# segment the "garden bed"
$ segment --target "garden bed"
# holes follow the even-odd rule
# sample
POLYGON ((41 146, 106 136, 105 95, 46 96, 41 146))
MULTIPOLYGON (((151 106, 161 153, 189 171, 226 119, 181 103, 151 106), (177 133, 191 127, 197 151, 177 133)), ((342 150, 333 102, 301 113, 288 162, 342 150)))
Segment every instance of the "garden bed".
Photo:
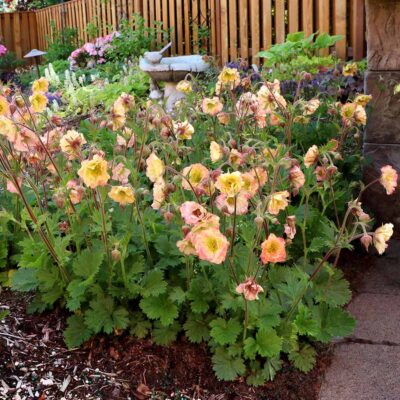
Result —
MULTIPOLYGON (((96 337, 80 349, 68 350, 63 340, 63 331, 67 314, 59 308, 41 315, 28 315, 25 310, 32 297, 5 290, 0 295, 0 308, 8 307, 11 315, 0 325, 0 352, 2 356, 0 363, 0 375, 7 386, 1 381, 3 389, 9 387, 8 396, 18 395, 22 398, 30 399, 31 394, 42 399, 59 399, 61 394, 60 389, 65 388, 63 395, 66 399, 101 398, 124 399, 130 398, 147 399, 154 395, 156 399, 170 398, 175 399, 187 398, 206 399, 280 399, 312 400, 317 398, 324 374, 331 361, 332 345, 319 345, 316 365, 310 373, 305 374, 295 369, 286 362, 274 381, 257 388, 250 387, 241 380, 233 382, 219 382, 212 372, 211 357, 206 344, 198 345, 189 343, 183 337, 169 347, 156 346, 151 340, 138 340, 125 334, 112 337, 96 337)), ((341 264, 345 277, 349 280, 353 293, 357 293, 361 278, 372 267, 371 256, 360 251, 355 253, 345 251, 341 259, 341 264)))

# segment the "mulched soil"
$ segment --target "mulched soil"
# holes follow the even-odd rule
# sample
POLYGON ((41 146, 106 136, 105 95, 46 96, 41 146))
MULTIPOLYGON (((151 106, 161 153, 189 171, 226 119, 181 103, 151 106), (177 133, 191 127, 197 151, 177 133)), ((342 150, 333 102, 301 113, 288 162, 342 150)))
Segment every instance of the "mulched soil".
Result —
MULTIPOLYGON (((67 313, 60 309, 39 315, 27 315, 25 310, 31 296, 17 294, 5 289, 0 295, 0 309, 9 309, 10 315, 0 323, 0 399, 37 399, 41 400, 88 399, 156 399, 263 400, 316 400, 325 371, 330 364, 333 346, 318 346, 318 360, 314 369, 308 374, 301 373, 285 362, 283 368, 274 381, 258 388, 249 387, 243 381, 221 382, 216 379, 212 369, 210 356, 206 345, 192 345, 183 338, 167 348, 155 345, 149 340, 137 340, 126 335, 95 338, 80 349, 69 350, 65 347, 62 336, 67 313)), ((356 294, 359 279, 372 264, 371 257, 357 253, 343 252, 341 265, 356 294)))

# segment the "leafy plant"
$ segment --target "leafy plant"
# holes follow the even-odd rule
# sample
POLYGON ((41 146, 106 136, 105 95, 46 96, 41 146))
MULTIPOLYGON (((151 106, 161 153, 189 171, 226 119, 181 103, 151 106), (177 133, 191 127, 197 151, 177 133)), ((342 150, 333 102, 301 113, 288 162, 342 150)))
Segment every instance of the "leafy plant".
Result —
POLYGON ((66 27, 66 28, 59 30, 55 24, 54 21, 50 21, 51 35, 46 37, 47 45, 47 53, 45 56, 46 62, 53 63, 60 60, 67 60, 73 50, 79 46, 78 30, 75 28, 66 27))

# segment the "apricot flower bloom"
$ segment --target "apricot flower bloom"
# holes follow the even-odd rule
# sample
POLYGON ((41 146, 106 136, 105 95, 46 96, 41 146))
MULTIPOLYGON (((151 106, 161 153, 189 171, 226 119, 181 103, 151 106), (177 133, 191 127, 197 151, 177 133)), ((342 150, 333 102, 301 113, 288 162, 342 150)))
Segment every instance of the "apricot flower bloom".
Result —
POLYGON ((318 146, 314 145, 313 146, 309 148, 304 157, 304 163, 307 168, 308 168, 314 164, 317 161, 319 154, 318 146))
POLYGON ((294 238, 296 234, 296 218, 293 214, 292 216, 288 216, 286 220, 286 224, 284 226, 284 231, 288 239, 294 239, 294 238))
POLYGON ((193 242, 197 255, 200 259, 216 264, 221 264, 225 260, 228 248, 229 248, 229 243, 225 236, 217 229, 213 228, 202 230, 200 232, 194 235, 193 242))
POLYGON ((125 205, 130 204, 134 203, 135 199, 134 193, 132 188, 128 186, 113 186, 108 194, 109 197, 122 206, 127 206, 125 205))
POLYGON ((383 254, 388 246, 387 242, 388 242, 393 234, 393 224, 389 223, 387 223, 376 229, 374 234, 373 241, 375 247, 380 255, 383 254))
POLYGON ((112 170, 112 179, 120 182, 120 183, 124 185, 128 183, 128 178, 131 172, 123 163, 118 163, 112 170))
POLYGON ((264 264, 270 262, 274 263, 279 262, 286 262, 286 257, 285 240, 282 238, 276 236, 275 234, 271 233, 265 241, 261 245, 262 252, 261 253, 261 259, 264 264))
POLYGON ((387 194, 389 195, 393 194, 397 186, 398 176, 398 175, 395 169, 389 165, 388 165, 381 167, 381 173, 380 182, 385 189, 387 194))
POLYGON ((24 128, 22 128, 19 133, 19 134, 16 135, 16 139, 13 143, 15 151, 16 150, 22 152, 27 152, 33 149, 34 147, 38 145, 39 141, 36 135, 32 130, 24 128))
POLYGON ((47 97, 41 92, 34 92, 29 98, 33 111, 37 113, 43 112, 46 108, 48 101, 47 97))
POLYGON ((242 190, 243 194, 249 199, 253 197, 256 194, 259 187, 259 184, 256 176, 252 173, 254 170, 251 172, 243 173, 242 176, 242 183, 243 181, 242 190))
MULTIPOLYGON (((12 181, 7 179, 6 187, 9 192, 15 194, 19 194, 19 192, 16 186, 12 181)), ((17 182, 19 186, 20 188, 22 184, 22 178, 20 177, 17 178, 17 182)))
POLYGON ((78 204, 81 202, 84 195, 84 188, 75 180, 69 180, 66 186, 69 191, 69 197, 73 205, 78 204))
POLYGON ((43 77, 42 78, 35 80, 32 85, 32 92, 35 93, 39 92, 43 93, 47 93, 49 88, 49 83, 47 79, 43 77))
POLYGON ((161 206, 165 200, 165 187, 166 187, 164 179, 162 177, 158 178, 154 184, 153 189, 153 202, 151 206, 152 208, 156 210, 160 209, 161 206))
POLYGON ((120 103, 115 102, 113 106, 111 107, 110 112, 112 127, 113 131, 115 131, 124 127, 126 120, 126 115, 124 106, 120 103))
POLYGON ((147 158, 146 163, 147 166, 146 171, 146 175, 150 180, 150 181, 154 183, 155 182, 161 177, 162 177, 165 171, 165 167, 163 162, 155 153, 151 153, 149 157, 147 158))
POLYGON ((354 113, 354 118, 355 122, 359 125, 366 125, 367 119, 366 111, 365 111, 364 107, 360 105, 356 105, 356 107, 354 113))
POLYGON ((193 255, 197 255, 197 253, 192 241, 193 235, 190 231, 185 237, 184 239, 177 242, 176 245, 180 252, 187 256, 193 255))
POLYGON ((302 172, 300 167, 298 165, 294 165, 289 171, 289 178, 291 185, 293 189, 293 194, 296 195, 299 193, 299 189, 304 186, 305 181, 305 177, 303 172, 302 172))
POLYGON ((240 76, 239 71, 235 68, 224 67, 218 77, 217 89, 218 89, 222 87, 232 90, 240 84, 240 76))
POLYGON ((122 93, 118 98, 115 103, 117 109, 122 108, 125 112, 125 113, 131 110, 135 105, 135 101, 134 96, 131 95, 126 93, 122 93))
POLYGON ((264 292, 263 288, 251 277, 247 277, 245 281, 237 286, 235 291, 239 294, 243 294, 244 298, 249 301, 259 300, 258 295, 260 292, 264 292))
POLYGON ((103 158, 96 154, 92 160, 86 160, 82 162, 81 167, 78 171, 78 174, 82 179, 85 185, 93 189, 99 186, 105 186, 110 178, 110 176, 107 171, 107 162, 103 158))
POLYGON ((186 201, 181 205, 179 209, 182 217, 187 225, 195 225, 203 220, 206 216, 208 212, 207 211, 204 207, 197 203, 192 201, 186 201))
POLYGON ((221 193, 225 194, 230 197, 234 197, 242 190, 243 182, 241 177, 241 173, 238 171, 233 172, 221 174, 218 178, 215 185, 217 189, 219 189, 221 193))
POLYGON ((196 190, 200 190, 204 189, 204 185, 209 177, 209 172, 207 168, 200 163, 196 163, 184 168, 181 174, 185 177, 182 181, 182 187, 186 190, 192 190, 192 188, 196 190))
POLYGON ((304 114, 306 115, 310 115, 314 114, 317 109, 318 109, 320 105, 320 101, 317 99, 311 99, 305 104, 304 109, 304 114))
POLYGON ((290 195, 288 191, 279 191, 281 192, 276 192, 271 195, 268 205, 268 212, 273 215, 278 215, 280 211, 285 209, 288 205, 288 199, 290 195))
POLYGON ((248 199, 244 194, 240 193, 235 197, 229 197, 225 194, 221 194, 217 196, 216 201, 216 205, 219 210, 226 215, 234 215, 236 210, 236 215, 243 215, 247 213, 248 209, 248 199), (236 200, 236 206, 235 203, 235 198, 236 200))
POLYGON ((2 116, 9 114, 10 108, 9 109, 9 104, 7 100, 4 96, 0 96, 0 115, 4 115, 2 116))
POLYGON ((353 76, 357 71, 358 70, 357 63, 353 62, 354 63, 349 63, 344 66, 343 67, 342 72, 343 76, 353 76))
POLYGON ((361 94, 362 95, 357 95, 354 100, 354 104, 355 102, 356 104, 364 107, 371 101, 372 97, 373 96, 369 95, 361 94))
POLYGON ((211 141, 210 146, 210 156, 211 160, 213 163, 217 162, 223 158, 223 151, 222 146, 221 146, 217 143, 215 141, 211 141))
POLYGON ((174 121, 173 123, 173 127, 176 137, 181 140, 190 139, 191 139, 194 132, 194 129, 192 125, 186 120, 184 121, 174 121))
POLYGON ((251 170, 251 174, 253 175, 257 182, 260 187, 264 186, 267 181, 268 177, 268 173, 267 172, 264 168, 260 167, 256 167, 251 170))
POLYGON ((60 147, 63 152, 67 154, 70 160, 77 158, 79 156, 82 146, 87 143, 83 135, 75 130, 69 130, 60 140, 60 147))
POLYGON ((182 80, 177 84, 176 88, 179 92, 184 93, 186 94, 191 92, 192 91, 192 87, 191 82, 186 80, 182 80))
POLYGON ((214 97, 212 98, 204 98, 202 102, 202 109, 203 113, 214 116, 215 115, 222 111, 223 107, 222 103, 218 97, 214 97))
POLYGON ((2 115, 0 115, 0 135, 2 135, 6 137, 10 142, 14 142, 16 140, 17 134, 17 130, 14 124, 11 120, 6 117, 2 115))

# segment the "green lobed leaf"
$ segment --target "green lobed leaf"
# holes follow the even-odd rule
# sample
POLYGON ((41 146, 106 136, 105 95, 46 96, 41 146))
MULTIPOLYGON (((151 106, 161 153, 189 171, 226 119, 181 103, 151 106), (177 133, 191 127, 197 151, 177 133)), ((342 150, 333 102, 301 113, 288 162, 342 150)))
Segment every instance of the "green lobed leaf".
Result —
POLYGON ((235 319, 226 320, 222 318, 218 318, 211 321, 210 324, 211 329, 210 333, 215 342, 221 345, 230 344, 235 343, 238 336, 242 329, 242 325, 235 319))
POLYGON ((143 298, 140 302, 140 307, 149 319, 159 319, 162 325, 165 326, 169 326, 178 315, 178 309, 176 305, 169 299, 167 294, 164 294, 157 297, 151 296, 152 297, 143 298))
POLYGON ((312 370, 315 364, 316 356, 316 352, 314 348, 307 344, 303 344, 298 350, 290 352, 288 355, 289 360, 293 363, 295 367, 301 371, 306 373, 312 370))
POLYGON ((75 258, 72 266, 74 274, 84 279, 95 276, 98 272, 103 260, 104 256, 104 251, 97 249, 85 249, 75 258))
POLYGON ((72 348, 79 347, 81 344, 90 339, 92 333, 90 329, 86 325, 83 316, 74 315, 67 318, 67 327, 64 332, 64 339, 66 344, 68 348, 72 348))
POLYGON ((243 359, 240 357, 231 357, 224 348, 217 348, 212 358, 213 365, 213 369, 219 379, 229 381, 231 381, 235 379, 239 376, 244 374, 246 369, 243 359))

